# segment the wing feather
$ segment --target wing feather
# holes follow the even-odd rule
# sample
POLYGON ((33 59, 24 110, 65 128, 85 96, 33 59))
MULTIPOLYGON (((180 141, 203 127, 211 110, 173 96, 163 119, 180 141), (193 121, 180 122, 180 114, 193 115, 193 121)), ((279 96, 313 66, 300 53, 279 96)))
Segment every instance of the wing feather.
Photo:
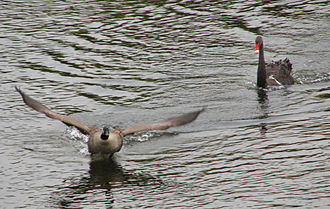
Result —
POLYGON ((204 108, 201 110, 188 113, 175 117, 170 118, 162 122, 153 124, 144 124, 125 129, 125 130, 121 131, 124 136, 127 135, 132 134, 136 132, 151 130, 164 130, 169 128, 172 127, 184 125, 191 122, 195 120, 201 112, 205 110, 204 108))
POLYGON ((39 112, 44 114, 48 117, 54 119, 59 120, 68 126, 74 126, 78 129, 83 133, 86 134, 90 134, 92 127, 86 126, 85 124, 78 120, 74 118, 69 116, 56 113, 51 110, 45 106, 40 103, 29 96, 25 94, 25 93, 15 86, 16 91, 21 95, 24 102, 27 105, 33 109, 39 112))

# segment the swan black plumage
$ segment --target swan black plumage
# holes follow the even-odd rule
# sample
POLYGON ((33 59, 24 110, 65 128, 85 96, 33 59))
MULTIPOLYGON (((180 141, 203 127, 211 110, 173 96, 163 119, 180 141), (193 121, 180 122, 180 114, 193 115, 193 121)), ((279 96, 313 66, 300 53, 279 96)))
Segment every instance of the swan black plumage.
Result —
POLYGON ((262 88, 266 88, 269 85, 277 86, 286 85, 290 85, 294 84, 294 80, 291 74, 292 72, 292 65, 289 59, 285 58, 284 60, 274 61, 270 63, 266 63, 264 57, 264 47, 263 40, 261 36, 257 36, 255 43, 256 43, 256 53, 259 53, 259 58, 257 74, 257 86, 262 88))

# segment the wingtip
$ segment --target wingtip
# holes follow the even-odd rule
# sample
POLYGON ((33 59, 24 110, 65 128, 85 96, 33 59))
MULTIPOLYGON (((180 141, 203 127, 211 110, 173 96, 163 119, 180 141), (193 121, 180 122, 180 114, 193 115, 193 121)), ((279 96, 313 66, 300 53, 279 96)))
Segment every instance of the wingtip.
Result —
POLYGON ((197 113, 197 116, 201 113, 205 111, 206 111, 206 107, 203 107, 203 108, 197 111, 194 112, 197 113))
POLYGON ((202 109, 189 113, 187 113, 193 115, 194 120, 193 118, 194 121, 200 114, 206 110, 206 107, 203 107, 202 109))
POLYGON ((18 87, 16 85, 14 86, 16 91, 20 92, 22 90, 18 89, 20 88, 18 87))
POLYGON ((19 88, 20 87, 15 86, 15 90, 22 96, 24 95, 23 91, 19 88))

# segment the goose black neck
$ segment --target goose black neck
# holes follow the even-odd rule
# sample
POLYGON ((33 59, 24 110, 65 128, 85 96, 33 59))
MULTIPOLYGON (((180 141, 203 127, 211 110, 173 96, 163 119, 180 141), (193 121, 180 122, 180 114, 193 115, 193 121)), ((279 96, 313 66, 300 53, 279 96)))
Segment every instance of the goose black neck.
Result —
POLYGON ((259 45, 259 60, 258 64, 257 79, 257 86, 262 88, 266 88, 267 85, 266 80, 266 69, 264 56, 263 43, 264 42, 260 42, 259 45))

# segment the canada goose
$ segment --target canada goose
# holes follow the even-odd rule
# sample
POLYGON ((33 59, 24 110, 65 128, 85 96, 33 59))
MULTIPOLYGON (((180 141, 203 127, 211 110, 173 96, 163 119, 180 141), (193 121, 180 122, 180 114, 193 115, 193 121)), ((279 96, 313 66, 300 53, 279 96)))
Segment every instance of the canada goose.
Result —
POLYGON ((33 99, 27 95, 15 86, 16 91, 20 93, 25 104, 26 104, 33 109, 41 113, 44 113, 47 117, 58 120, 62 122, 68 126, 74 126, 84 134, 89 135, 88 146, 88 150, 92 155, 97 154, 108 155, 112 156, 113 153, 118 152, 122 148, 123 142, 123 138, 127 135, 142 131, 151 130, 164 130, 172 127, 184 125, 191 122, 195 120, 198 116, 204 109, 197 111, 184 114, 177 117, 170 118, 162 122, 153 124, 146 124, 135 126, 125 129, 117 129, 110 131, 106 126, 102 129, 85 125, 84 123, 74 118, 69 116, 56 113, 51 110, 37 101, 33 99))
POLYGON ((255 41, 256 45, 256 53, 259 53, 259 58, 257 74, 257 86, 262 88, 266 88, 268 84, 269 85, 274 85, 278 86, 283 85, 290 85, 294 84, 294 80, 291 74, 292 68, 292 64, 291 64, 289 59, 280 60, 275 62, 269 63, 265 63, 264 54, 264 49, 263 40, 261 36, 257 36, 255 41))

